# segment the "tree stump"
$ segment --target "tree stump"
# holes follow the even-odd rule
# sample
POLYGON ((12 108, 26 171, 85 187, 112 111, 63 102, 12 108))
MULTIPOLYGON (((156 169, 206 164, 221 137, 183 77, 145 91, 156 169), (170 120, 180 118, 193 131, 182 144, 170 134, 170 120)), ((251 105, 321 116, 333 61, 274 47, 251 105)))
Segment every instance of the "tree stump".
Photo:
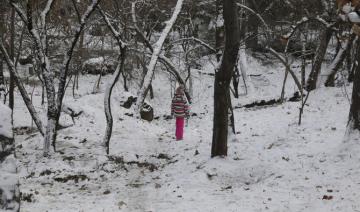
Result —
POLYGON ((152 121, 154 118, 154 112, 153 108, 149 105, 150 104, 144 103, 140 112, 140 114, 141 118, 148 121, 152 121))

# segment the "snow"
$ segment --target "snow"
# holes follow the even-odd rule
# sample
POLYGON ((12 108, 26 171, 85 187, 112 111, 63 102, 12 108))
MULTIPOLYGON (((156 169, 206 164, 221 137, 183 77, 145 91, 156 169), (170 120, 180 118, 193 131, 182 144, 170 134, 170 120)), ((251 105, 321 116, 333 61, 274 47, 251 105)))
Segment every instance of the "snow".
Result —
POLYGON ((17 186, 18 182, 18 178, 16 174, 16 160, 13 155, 7 157, 6 158, 0 165, 0 190, 2 191, 0 194, 0 201, 3 203, 7 203, 5 209, 9 209, 5 211, 19 211, 17 210, 19 206, 13 202, 9 202, 12 200, 14 194, 18 192, 17 186))
MULTIPOLYGON (((213 83, 214 77, 203 73, 214 73, 214 64, 209 63, 209 58, 202 58, 203 69, 193 72, 194 92, 191 112, 197 115, 190 118, 183 141, 174 141, 174 119, 167 120, 164 116, 169 115, 171 102, 169 77, 167 73, 158 72, 153 82, 155 99, 147 99, 154 109, 156 119, 150 123, 134 118, 133 111, 120 107, 121 101, 130 94, 124 92, 121 80, 115 86, 111 104, 114 121, 113 135, 110 144, 110 159, 106 156, 102 141, 106 122, 103 107, 104 89, 112 76, 105 76, 102 81, 100 93, 91 94, 91 88, 98 78, 94 76, 81 76, 77 99, 72 98, 71 91, 66 94, 64 102, 72 108, 79 108, 85 112, 76 119, 74 125, 59 131, 57 146, 59 151, 48 158, 42 158, 43 140, 38 133, 16 135, 16 140, 21 192, 28 195, 32 194, 31 202, 22 201, 22 211, 135 211, 295 211, 311 211, 322 212, 355 211, 360 210, 359 195, 360 163, 359 148, 355 141, 344 143, 349 104, 341 88, 320 88, 312 92, 304 109, 303 125, 297 126, 300 102, 288 102, 278 105, 262 107, 234 109, 237 135, 231 135, 228 158, 210 158, 213 104, 213 83), (333 196, 331 200, 323 199, 324 195, 333 196), (70 175, 75 179, 65 181, 70 175)), ((268 64, 253 57, 256 53, 248 53, 247 57, 248 75, 252 75, 253 95, 233 99, 233 105, 237 107, 258 100, 279 98, 284 72, 282 64, 275 62, 268 64)), ((32 125, 25 105, 15 109, 15 127, 32 125)), ((34 102, 42 111, 47 109, 40 106, 41 88, 37 87, 34 93, 34 102)), ((291 79, 285 87, 289 98, 297 89, 291 79)), ((73 124, 69 116, 61 116, 60 124, 67 126, 73 124)), ((130 87, 130 93, 135 93, 138 88, 134 85, 130 87)), ((240 83, 240 92, 244 93, 244 85, 240 83)), ((294 68, 294 72, 300 73, 300 68, 294 68)), ((16 101, 21 102, 18 94, 16 101)))
POLYGON ((91 4, 89 5, 88 6, 86 10, 82 16, 81 15, 80 21, 80 25, 77 31, 81 28, 81 26, 86 24, 86 22, 90 15, 94 10, 99 1, 97 0, 92 0, 91 4))
POLYGON ((10 108, 1 103, 0 104, 0 145, 1 143, 0 149, 1 153, 0 168, 0 209, 9 209, 6 211, 17 211, 18 205, 12 201, 14 193, 14 191, 17 191, 17 186, 18 178, 16 174, 16 160, 13 154, 8 155, 8 151, 10 150, 11 146, 5 142, 9 142, 4 139, 3 141, 4 137, 8 139, 12 139, 13 137, 12 129, 11 112, 10 108), (3 151, 7 152, 4 156, 3 151))
POLYGON ((360 19, 359 15, 355 12, 352 12, 348 14, 348 19, 349 17, 350 22, 355 23, 360 23, 360 19))
MULTIPOLYGON (((46 23, 46 17, 49 12, 51 8, 52 3, 53 5, 53 0, 48 0, 45 7, 41 13, 40 16, 41 16, 41 20, 42 28, 45 29, 46 23)), ((45 45, 47 44, 43 43, 43 47, 45 47, 45 45)))
POLYGON ((349 12, 353 11, 354 8, 352 7, 350 2, 346 4, 342 7, 342 12, 346 14, 351 13, 349 12))
POLYGON ((103 57, 97 57, 95 58, 91 58, 85 61, 84 64, 85 66, 85 64, 94 65, 101 64, 105 62, 105 58, 103 57))
POLYGON ((11 109, 3 104, 1 102, 0 104, 0 135, 4 136, 7 138, 13 138, 12 128, 11 121, 11 109))

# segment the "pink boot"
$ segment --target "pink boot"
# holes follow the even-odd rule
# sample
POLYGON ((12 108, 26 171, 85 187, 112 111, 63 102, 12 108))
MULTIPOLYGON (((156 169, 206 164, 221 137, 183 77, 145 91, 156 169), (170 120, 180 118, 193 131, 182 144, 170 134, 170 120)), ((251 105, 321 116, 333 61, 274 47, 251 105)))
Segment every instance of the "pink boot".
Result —
POLYGON ((183 139, 184 123, 184 118, 182 117, 177 117, 176 120, 176 140, 181 140, 183 139))

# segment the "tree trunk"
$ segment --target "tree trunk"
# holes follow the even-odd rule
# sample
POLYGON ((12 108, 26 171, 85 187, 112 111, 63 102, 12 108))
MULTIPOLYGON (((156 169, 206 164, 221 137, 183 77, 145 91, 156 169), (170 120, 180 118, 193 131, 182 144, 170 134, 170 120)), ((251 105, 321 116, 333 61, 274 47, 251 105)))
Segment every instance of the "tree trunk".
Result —
POLYGON ((154 96, 153 87, 151 83, 149 87, 150 97, 152 99, 154 99, 154 96))
MULTIPOLYGON (((234 96, 235 98, 239 98, 239 92, 238 88, 240 76, 240 73, 238 67, 235 67, 235 70, 233 71, 232 78, 233 85, 234 91, 234 96)), ((243 77, 245 89, 247 92, 246 83, 244 79, 243 77)))
POLYGON ((20 77, 16 70, 14 65, 11 60, 2 42, 0 40, 0 50, 4 56, 6 62, 8 66, 8 70, 14 74, 14 80, 19 90, 25 104, 28 109, 28 110, 38 129, 42 135, 44 135, 45 131, 41 120, 33 104, 32 104, 27 92, 22 82, 21 81, 20 77))
POLYGON ((5 80, 4 76, 3 61, 2 55, 0 53, 0 100, 1 100, 0 102, 5 103, 5 80))
POLYGON ((125 56, 126 50, 125 48, 121 48, 120 53, 121 60, 118 64, 112 80, 108 85, 105 92, 104 103, 105 114, 107 123, 105 134, 103 141, 106 149, 106 153, 109 154, 109 150, 110 140, 112 133, 113 123, 113 119, 111 109, 111 97, 112 91, 120 76, 123 71, 123 69, 125 61, 125 56))
MULTIPOLYGON (((349 134, 350 133, 354 131, 360 131, 360 67, 359 64, 356 68, 354 75, 353 84, 352 98, 351 103, 349 115, 348 126, 347 125, 349 134)), ((357 50, 356 51, 356 61, 358 65, 360 62, 360 40, 358 40, 356 46, 357 50)))
POLYGON ((338 71, 342 66, 345 60, 347 55, 350 54, 353 42, 356 36, 354 35, 356 34, 352 34, 349 40, 343 45, 340 44, 340 48, 333 62, 330 66, 331 70, 331 72, 327 79, 325 83, 325 87, 326 86, 332 87, 335 86, 335 77, 338 71))
MULTIPOLYGON (((50 149, 50 145, 52 145, 54 149, 56 152, 56 148, 55 144, 57 133, 56 134, 57 129, 58 119, 58 113, 60 113, 60 111, 58 111, 58 107, 55 90, 54 83, 54 79, 50 76, 46 74, 43 74, 43 78, 45 83, 46 92, 47 100, 47 123, 44 141, 44 156, 48 156, 49 151, 50 149)), ((48 70, 43 70, 44 73, 48 70)))
MULTIPOLYGON (((4 76, 3 61, 3 54, 0 54, 0 100, 4 102, 5 98, 5 80, 4 76)), ((3 8, 0 8, 0 38, 2 41, 5 33, 5 19, 4 21, 5 15, 5 7, 1 7, 3 8)))
POLYGON ((125 91, 128 92, 129 91, 127 83, 127 78, 124 72, 122 72, 123 82, 123 86, 125 91))
MULTIPOLYGON (((15 9, 13 8, 11 8, 11 17, 10 36, 10 55, 11 59, 15 65, 15 63, 15 23, 15 9)), ((14 76, 12 72, 10 72, 9 89, 9 106, 12 111, 13 111, 14 107, 14 91, 15 85, 14 76)))
POLYGON ((51 145, 53 146, 54 150, 55 152, 56 150, 55 142, 56 140, 57 132, 56 128, 57 124, 57 120, 56 116, 52 115, 52 116, 48 113, 46 129, 45 133, 44 142, 44 157, 49 156, 50 146, 51 145))
POLYGON ((222 0, 216 0, 216 15, 217 21, 216 19, 215 34, 215 42, 216 56, 217 62, 219 62, 222 55, 222 51, 224 43, 224 29, 222 12, 223 8, 222 4, 222 0))
POLYGON ((314 90, 316 87, 318 77, 321 71, 321 69, 322 63, 326 53, 326 51, 332 35, 332 29, 328 28, 326 28, 321 32, 320 39, 320 43, 316 51, 315 59, 314 60, 314 64, 311 71, 307 81, 306 90, 309 91, 314 90))
POLYGON ((227 94, 229 109, 228 111, 229 115, 228 114, 229 118, 229 126, 231 129, 234 135, 235 133, 236 135, 235 120, 234 113, 232 105, 230 90, 228 90, 228 94, 227 94))
MULTIPOLYGON (((255 50, 258 48, 258 37, 259 19, 254 14, 250 14, 248 15, 247 24, 247 28, 248 38, 245 40, 247 48, 249 48, 255 50)), ((248 0, 247 3, 248 1, 247 5, 258 13, 257 8, 256 2, 255 2, 252 0, 248 0)))
POLYGON ((227 0, 223 2, 223 13, 225 29, 225 47, 223 56, 220 68, 215 75, 214 92, 214 109, 213 132, 211 157, 220 156, 226 156, 227 154, 228 121, 228 112, 229 106, 228 95, 230 84, 231 78, 236 62, 238 52, 240 44, 239 31, 239 27, 237 13, 237 8, 235 0, 227 0))
POLYGON ((182 7, 184 0, 178 0, 172 15, 170 19, 166 22, 165 28, 162 31, 159 38, 154 45, 155 47, 152 54, 149 64, 147 67, 148 70, 146 75, 145 76, 143 85, 142 85, 137 94, 137 102, 136 102, 138 115, 140 116, 140 112, 144 103, 146 95, 148 91, 154 75, 155 67, 161 53, 164 42, 170 32, 171 29, 175 23, 176 20, 182 8, 182 7))

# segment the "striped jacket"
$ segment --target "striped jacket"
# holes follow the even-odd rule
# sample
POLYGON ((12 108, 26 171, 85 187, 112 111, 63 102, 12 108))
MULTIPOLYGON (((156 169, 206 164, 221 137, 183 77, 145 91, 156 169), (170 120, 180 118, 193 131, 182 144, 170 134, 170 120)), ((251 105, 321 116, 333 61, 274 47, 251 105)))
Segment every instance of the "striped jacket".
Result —
POLYGON ((189 115, 189 107, 185 98, 183 94, 179 93, 177 93, 172 100, 171 109, 171 113, 176 117, 182 117, 182 118, 189 115))

